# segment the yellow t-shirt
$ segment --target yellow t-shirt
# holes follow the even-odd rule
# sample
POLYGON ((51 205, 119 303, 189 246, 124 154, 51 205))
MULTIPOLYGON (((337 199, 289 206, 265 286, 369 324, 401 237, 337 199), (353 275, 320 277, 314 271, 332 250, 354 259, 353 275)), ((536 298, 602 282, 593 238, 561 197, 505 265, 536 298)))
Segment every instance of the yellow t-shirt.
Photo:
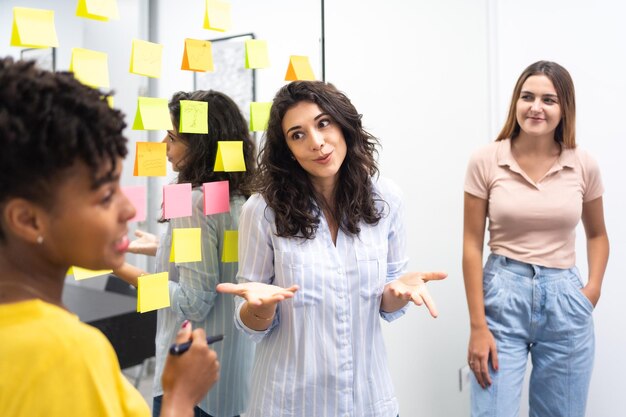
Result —
POLYGON ((150 417, 149 408, 141 396, 121 373, 115 352, 106 338, 100 331, 79 321, 78 317, 58 307, 38 300, 20 302, 0 305, 0 416, 23 417, 30 416, 62 417, 81 416, 100 417, 127 416, 150 417))

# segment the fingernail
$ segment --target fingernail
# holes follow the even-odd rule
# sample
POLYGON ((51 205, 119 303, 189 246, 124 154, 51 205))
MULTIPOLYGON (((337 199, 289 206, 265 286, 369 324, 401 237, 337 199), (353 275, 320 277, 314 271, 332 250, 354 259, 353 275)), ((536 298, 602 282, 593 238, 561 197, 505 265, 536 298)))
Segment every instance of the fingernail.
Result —
POLYGON ((181 328, 185 328, 189 325, 190 321, 188 320, 186 320, 182 323, 181 328))

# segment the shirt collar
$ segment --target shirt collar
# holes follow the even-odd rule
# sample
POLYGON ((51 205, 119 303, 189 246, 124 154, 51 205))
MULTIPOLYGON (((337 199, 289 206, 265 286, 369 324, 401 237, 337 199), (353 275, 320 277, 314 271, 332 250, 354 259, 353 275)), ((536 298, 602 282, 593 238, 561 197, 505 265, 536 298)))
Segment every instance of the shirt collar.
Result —
MULTIPOLYGON (((512 154, 511 147, 511 140, 507 138, 499 141, 500 144, 498 148, 497 157, 497 162, 499 166, 508 166, 512 168, 518 169, 518 165, 512 154)), ((563 148, 559 157, 558 164, 562 167, 575 168, 575 150, 573 149, 563 148)))

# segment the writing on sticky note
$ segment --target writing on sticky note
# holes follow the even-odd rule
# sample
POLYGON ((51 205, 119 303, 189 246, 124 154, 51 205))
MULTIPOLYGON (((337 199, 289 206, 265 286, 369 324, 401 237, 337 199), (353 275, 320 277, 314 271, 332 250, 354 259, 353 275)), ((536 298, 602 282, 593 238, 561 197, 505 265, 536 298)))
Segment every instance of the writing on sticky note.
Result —
POLYGON ((230 29, 231 25, 231 5, 229 2, 220 0, 206 0, 205 14, 203 28, 205 29, 224 32, 230 29))
POLYGON ((146 195, 146 186, 124 186, 120 188, 124 194, 135 208, 136 212, 135 216, 129 220, 131 222, 136 221, 140 222, 145 221, 146 217, 146 208, 147 204, 146 195))
POLYGON ((217 182, 203 183, 204 205, 204 214, 207 215, 228 212, 230 211, 229 198, 229 181, 215 181, 217 182))
POLYGON ((222 256, 222 262, 227 263, 234 262, 238 262, 238 231, 234 230, 224 230, 224 240, 222 256))
POLYGON ((109 274, 113 272, 112 270, 92 270, 74 266, 73 266, 68 270, 67 275, 72 275, 76 281, 87 279, 109 274))
POLYGON ((55 47, 59 46, 54 20, 54 11, 50 10, 19 7, 13 7, 13 14, 12 32, 10 46, 38 48, 55 47))
POLYGON ((180 125, 179 132, 184 133, 189 133, 204 134, 208 133, 208 103, 204 101, 180 100, 180 125))
POLYGON ((168 275, 167 271, 162 273, 145 275, 138 277, 137 306, 137 311, 142 313, 168 307, 170 306, 168 275))
POLYGON ((250 102, 250 131, 265 131, 267 128, 272 102, 250 102))
POLYGON ((185 42, 183 58, 181 69, 200 72, 210 72, 214 71, 214 67, 211 41, 191 39, 187 38, 185 42))
POLYGON ((162 54, 163 45, 137 39, 133 39, 132 43, 130 67, 130 72, 135 74, 142 75, 154 78, 158 78, 161 76, 162 54))
POLYGON ((266 68, 270 66, 267 44, 266 40, 259 40, 254 39, 250 40, 245 40, 245 68, 251 69, 254 68, 266 68))
POLYGON ((132 129, 135 130, 172 130, 173 128, 167 99, 146 97, 138 97, 138 102, 132 129))
POLYGON ((192 188, 190 183, 182 183, 180 184, 171 184, 163 186, 163 217, 166 219, 191 216, 192 212, 192 188))
POLYGON ((307 80, 311 81, 316 79, 307 56, 298 56, 292 55, 290 58, 289 64, 285 78, 286 81, 307 80))
POLYGON ((79 0, 77 5, 76 16, 101 21, 107 21, 110 19, 119 19, 119 12, 117 2, 117 0, 79 0))
POLYGON ((245 162, 243 154, 243 141, 218 141, 218 145, 214 171, 221 172, 238 172, 246 170, 245 162))
POLYGON ((202 260, 201 249, 201 228, 175 228, 172 232, 172 240, 170 256, 170 262, 179 263, 194 262, 198 262, 202 260))
POLYGON ((166 163, 167 159, 166 154, 166 143, 144 142, 136 142, 136 153, 133 176, 166 176, 167 172, 166 163))
POLYGON ((109 88, 109 82, 108 57, 107 53, 80 48, 72 48, 72 54, 69 71, 73 72, 76 78, 84 84, 96 88, 100 87, 109 88))

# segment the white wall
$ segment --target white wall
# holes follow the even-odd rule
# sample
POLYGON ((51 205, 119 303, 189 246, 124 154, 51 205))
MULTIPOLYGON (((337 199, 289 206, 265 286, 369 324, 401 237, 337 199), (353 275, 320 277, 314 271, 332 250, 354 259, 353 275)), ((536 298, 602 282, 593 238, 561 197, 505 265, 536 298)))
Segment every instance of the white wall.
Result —
MULTIPOLYGON (((381 172, 401 185, 406 194, 412 260, 409 268, 416 270, 446 269, 451 275, 446 282, 429 284, 442 312, 440 318, 432 320, 416 308, 398 322, 386 326, 386 337, 396 389, 403 416, 469 416, 468 391, 459 394, 457 369, 465 364, 468 333, 468 318, 461 275, 462 189, 465 167, 471 151, 492 139, 504 120, 515 80, 526 66, 539 59, 555 60, 565 66, 573 76, 578 98, 578 143, 598 158, 604 178, 606 220, 612 248, 603 294, 595 313, 597 350, 587 416, 619 417, 626 415, 623 378, 626 373, 626 333, 622 322, 626 267, 618 261, 626 252, 626 234, 624 184, 625 175, 619 168, 624 159, 626 128, 621 121, 626 108, 622 100, 626 95, 626 59, 622 52, 626 29, 623 23, 626 6, 613 1, 568 1, 460 0, 381 3, 370 0, 349 0, 326 3, 327 79, 348 93, 364 116, 364 123, 382 140, 381 172)), ((580 229, 577 244, 579 267, 586 274, 584 232, 580 229)))

